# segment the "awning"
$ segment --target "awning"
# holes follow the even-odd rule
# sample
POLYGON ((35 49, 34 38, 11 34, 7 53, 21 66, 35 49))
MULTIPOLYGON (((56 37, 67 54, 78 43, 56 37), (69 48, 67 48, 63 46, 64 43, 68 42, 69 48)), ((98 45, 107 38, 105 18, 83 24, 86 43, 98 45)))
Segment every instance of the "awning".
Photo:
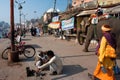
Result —
POLYGON ((52 22, 47 26, 50 28, 51 28, 55 29, 60 28, 60 22, 52 22))
POLYGON ((97 9, 93 10, 90 10, 82 11, 76 16, 81 16, 93 14, 95 13, 97 9))
POLYGON ((106 8, 106 11, 104 12, 109 13, 119 13, 120 11, 120 5, 117 6, 109 8, 106 8))

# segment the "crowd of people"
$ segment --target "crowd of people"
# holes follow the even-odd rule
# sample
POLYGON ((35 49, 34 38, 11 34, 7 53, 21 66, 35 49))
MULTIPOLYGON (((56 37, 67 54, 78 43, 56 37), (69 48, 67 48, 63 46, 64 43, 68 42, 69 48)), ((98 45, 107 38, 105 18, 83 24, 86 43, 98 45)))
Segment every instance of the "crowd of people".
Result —
POLYGON ((41 30, 40 28, 36 27, 31 27, 30 31, 32 36, 40 36, 42 31, 41 30))

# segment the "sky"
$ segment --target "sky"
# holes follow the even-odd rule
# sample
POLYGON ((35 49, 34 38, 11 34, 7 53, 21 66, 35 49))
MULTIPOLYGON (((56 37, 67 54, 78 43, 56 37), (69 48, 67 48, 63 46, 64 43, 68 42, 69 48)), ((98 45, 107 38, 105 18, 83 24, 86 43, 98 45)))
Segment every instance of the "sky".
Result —
MULTIPOLYGON (((48 9, 53 8, 54 4, 54 0, 15 0, 20 3, 21 3, 25 1, 26 2, 22 4, 23 7, 21 12, 25 15, 26 15, 26 20, 29 20, 33 18, 40 18, 48 9)), ((10 0, 0 0, 0 21, 4 21, 10 23, 10 0)), ((65 10, 67 6, 67 1, 69 0, 56 0, 56 8, 60 10, 61 12, 65 11, 65 10)), ((19 23, 19 15, 18 4, 16 3, 14 3, 14 21, 15 23, 19 23)), ((22 16, 21 15, 21 19, 22 23, 24 21, 24 17, 22 16)))

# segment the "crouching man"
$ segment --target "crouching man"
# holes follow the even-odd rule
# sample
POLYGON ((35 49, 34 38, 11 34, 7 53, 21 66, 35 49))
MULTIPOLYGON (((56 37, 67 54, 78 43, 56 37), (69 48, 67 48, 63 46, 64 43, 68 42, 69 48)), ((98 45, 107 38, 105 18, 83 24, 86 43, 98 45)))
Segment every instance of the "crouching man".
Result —
POLYGON ((52 75, 54 75, 61 74, 63 67, 63 65, 61 60, 57 55, 56 56, 52 50, 48 50, 50 51, 46 51, 48 52, 46 53, 48 57, 48 59, 49 61, 42 65, 41 66, 37 66, 37 68, 36 72, 38 73, 43 69, 49 66, 51 76, 52 75))

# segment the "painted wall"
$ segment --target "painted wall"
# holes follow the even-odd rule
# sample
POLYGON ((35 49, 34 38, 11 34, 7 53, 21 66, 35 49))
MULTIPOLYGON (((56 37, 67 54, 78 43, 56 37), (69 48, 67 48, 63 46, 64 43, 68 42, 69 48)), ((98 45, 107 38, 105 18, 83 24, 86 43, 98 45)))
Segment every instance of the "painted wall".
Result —
POLYGON ((72 0, 72 6, 75 7, 80 5, 80 4, 92 1, 95 1, 93 0, 72 0))

